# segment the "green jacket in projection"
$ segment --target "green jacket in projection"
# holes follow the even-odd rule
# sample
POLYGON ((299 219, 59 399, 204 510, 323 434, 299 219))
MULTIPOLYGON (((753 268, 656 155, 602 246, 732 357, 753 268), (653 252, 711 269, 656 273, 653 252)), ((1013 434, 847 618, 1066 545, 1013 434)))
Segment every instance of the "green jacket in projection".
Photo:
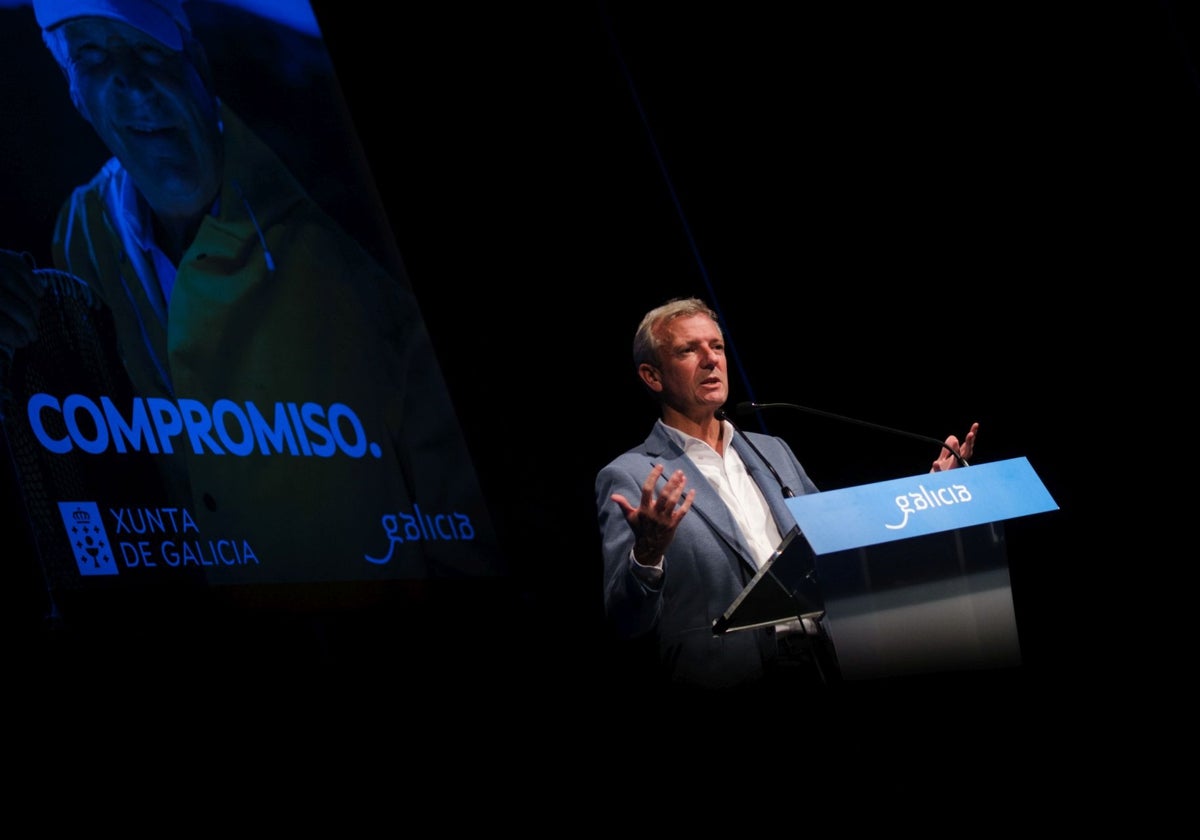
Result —
POLYGON ((156 256, 145 248, 149 224, 125 171, 113 157, 89 183, 76 189, 59 214, 54 239, 55 266, 87 282, 113 316, 120 355, 136 395, 131 404, 103 408, 122 417, 107 424, 130 450, 153 451, 169 488, 161 505, 185 508, 193 524, 177 533, 152 535, 170 551, 189 548, 204 557, 211 580, 235 582, 337 580, 488 574, 488 514, 423 320, 411 290, 392 276, 315 204, 274 153, 227 106, 221 106, 225 167, 219 198, 179 263, 168 299, 150 267, 156 256), (122 422, 132 431, 115 433, 122 422))

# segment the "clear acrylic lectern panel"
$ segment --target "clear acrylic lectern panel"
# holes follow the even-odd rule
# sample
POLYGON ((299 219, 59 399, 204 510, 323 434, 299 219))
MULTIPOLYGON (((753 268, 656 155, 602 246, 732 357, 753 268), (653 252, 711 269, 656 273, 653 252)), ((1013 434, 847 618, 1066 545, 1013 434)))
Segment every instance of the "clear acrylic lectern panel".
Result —
POLYGON ((826 609, 824 621, 835 646, 843 680, 864 679, 978 669, 1014 667, 1022 663, 1002 524, 988 524, 815 556, 815 566, 826 609))

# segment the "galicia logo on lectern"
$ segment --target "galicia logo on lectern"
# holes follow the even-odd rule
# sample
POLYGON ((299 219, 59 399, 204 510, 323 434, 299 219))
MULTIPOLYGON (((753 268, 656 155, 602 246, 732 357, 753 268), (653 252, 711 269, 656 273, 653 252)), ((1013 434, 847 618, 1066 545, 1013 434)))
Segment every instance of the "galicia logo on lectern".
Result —
POLYGON ((923 484, 919 486, 919 492, 911 492, 895 497, 895 503, 902 516, 901 522, 894 524, 884 523, 884 527, 890 530, 904 529, 908 524, 910 515, 934 508, 961 503, 970 502, 973 498, 968 488, 960 483, 930 491, 923 484))
POLYGON ((93 502, 59 502, 59 509, 75 558, 79 572, 82 576, 118 575, 118 567, 98 507, 93 502))

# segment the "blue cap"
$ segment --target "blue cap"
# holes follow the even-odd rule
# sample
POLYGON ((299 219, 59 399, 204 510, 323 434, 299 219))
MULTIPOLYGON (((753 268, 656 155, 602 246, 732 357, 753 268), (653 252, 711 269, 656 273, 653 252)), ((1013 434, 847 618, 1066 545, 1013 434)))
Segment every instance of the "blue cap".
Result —
POLYGON ((183 45, 183 32, 191 33, 190 24, 182 5, 182 0, 32 0, 37 23, 44 30, 48 30, 68 20, 81 17, 98 17, 120 21, 137 29, 173 50, 179 51, 183 45))

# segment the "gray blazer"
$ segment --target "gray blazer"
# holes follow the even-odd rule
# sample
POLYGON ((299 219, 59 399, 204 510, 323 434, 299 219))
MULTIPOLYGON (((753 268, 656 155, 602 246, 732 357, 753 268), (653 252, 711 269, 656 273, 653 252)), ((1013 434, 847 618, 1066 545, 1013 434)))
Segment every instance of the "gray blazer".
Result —
MULTIPOLYGON (((774 651, 773 628, 734 631, 717 636, 712 633, 713 622, 725 612, 757 571, 749 548, 721 497, 658 422, 645 442, 617 457, 600 471, 594 483, 604 563, 604 603, 606 616, 619 639, 629 640, 653 638, 663 676, 672 684, 712 689, 752 684, 762 677, 764 664, 774 651), (656 589, 645 584, 632 572, 634 533, 611 495, 618 492, 637 505, 645 478, 654 465, 661 463, 668 478, 677 469, 683 470, 696 496, 665 555, 663 576, 656 589)), ((747 431, 754 444, 796 496, 818 491, 788 445, 781 438, 747 431)), ((761 488, 782 535, 796 525, 778 482, 741 435, 734 435, 733 446, 745 463, 750 476, 761 488)))

